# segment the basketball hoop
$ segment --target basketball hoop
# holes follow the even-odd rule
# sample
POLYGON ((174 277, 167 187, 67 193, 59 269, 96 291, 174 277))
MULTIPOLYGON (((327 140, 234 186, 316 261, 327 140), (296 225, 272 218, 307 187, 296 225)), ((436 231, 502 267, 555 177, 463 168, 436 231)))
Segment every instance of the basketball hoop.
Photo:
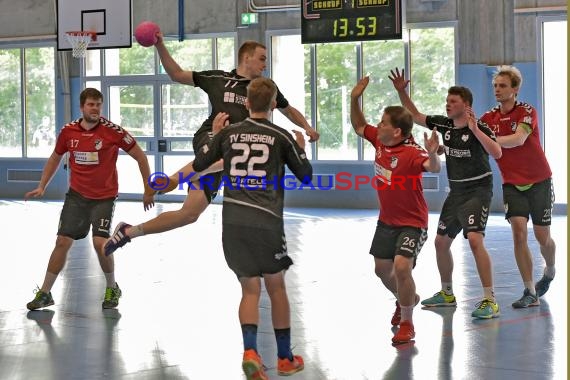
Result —
POLYGON ((86 54, 87 47, 91 41, 96 41, 97 32, 89 31, 70 31, 65 33, 66 37, 69 43, 72 47, 72 56, 75 58, 84 58, 86 54))

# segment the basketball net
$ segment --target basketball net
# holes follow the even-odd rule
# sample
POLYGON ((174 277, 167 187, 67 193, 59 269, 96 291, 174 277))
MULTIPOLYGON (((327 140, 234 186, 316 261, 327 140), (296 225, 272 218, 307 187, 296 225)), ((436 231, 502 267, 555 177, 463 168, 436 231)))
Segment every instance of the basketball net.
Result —
POLYGON ((65 33, 66 37, 69 43, 72 47, 72 56, 75 58, 85 58, 87 48, 90 42, 96 40, 96 33, 91 31, 70 31, 65 33))

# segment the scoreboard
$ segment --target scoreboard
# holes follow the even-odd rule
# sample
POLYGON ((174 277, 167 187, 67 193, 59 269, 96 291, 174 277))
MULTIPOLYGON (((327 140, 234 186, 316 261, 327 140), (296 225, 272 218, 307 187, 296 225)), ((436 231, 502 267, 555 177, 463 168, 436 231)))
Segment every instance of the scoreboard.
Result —
POLYGON ((311 43, 337 42, 376 40, 402 39, 402 17, 401 0, 302 0, 302 18, 301 27, 302 43, 306 44, 311 43))

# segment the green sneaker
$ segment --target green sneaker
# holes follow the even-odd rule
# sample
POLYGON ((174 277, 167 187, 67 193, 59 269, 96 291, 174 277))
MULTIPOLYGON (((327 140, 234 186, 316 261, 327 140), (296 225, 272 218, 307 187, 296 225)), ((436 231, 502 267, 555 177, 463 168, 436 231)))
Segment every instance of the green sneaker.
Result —
POLYGON ((36 293, 35 297, 31 302, 27 303, 27 308, 30 310, 34 310, 54 305, 54 301, 51 292, 46 293, 38 289, 36 293))
POLYGON ((102 302, 102 307, 105 309, 110 309, 115 308, 118 306, 119 302, 119 298, 121 297, 122 293, 117 283, 115 283, 115 287, 112 288, 108 287, 106 289, 103 304, 102 302))
POLYGON ((476 304, 476 309, 472 312, 471 316, 475 318, 484 319, 489 319, 499 317, 500 314, 499 309, 499 305, 495 302, 489 299, 484 299, 480 302, 476 304))
POLYGON ((441 306, 446 307, 455 306, 457 305, 455 296, 452 294, 450 295, 441 290, 433 296, 422 301, 421 302, 422 305, 428 307, 439 307, 441 306))

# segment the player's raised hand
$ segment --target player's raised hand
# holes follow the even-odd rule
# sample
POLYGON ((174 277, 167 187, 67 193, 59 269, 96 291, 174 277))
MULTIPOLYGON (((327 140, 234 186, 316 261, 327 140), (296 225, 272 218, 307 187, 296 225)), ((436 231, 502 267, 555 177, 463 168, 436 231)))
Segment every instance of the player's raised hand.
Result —
POLYGON ((294 130, 293 131, 294 135, 295 133, 295 139, 299 146, 303 149, 305 149, 305 139, 304 135, 300 131, 294 130))
POLYGON ((362 96, 362 95, 364 91, 368 85, 370 80, 369 76, 364 76, 366 77, 361 78, 353 88, 351 92, 351 98, 353 99, 357 99, 362 96))
POLYGON ((405 79, 405 72, 403 68, 400 74, 400 72, 398 68, 394 68, 396 69, 390 70, 390 75, 388 77, 392 82, 395 89, 398 91, 404 90, 406 88, 410 81, 405 79))
POLYGON ((439 141, 439 137, 437 133, 437 128, 433 128, 431 135, 430 134, 429 138, 427 132, 424 132, 424 144, 425 148, 429 154, 438 154, 439 146, 440 148, 439 141))
POLYGON ((229 114, 228 114, 224 112, 219 112, 215 117, 212 124, 212 132, 214 136, 218 133, 229 124, 229 114))
POLYGON ((309 142, 315 142, 319 139, 320 135, 314 128, 311 127, 307 127, 309 128, 305 129, 305 133, 309 138, 309 142))
POLYGON ((477 120, 474 113, 473 109, 469 106, 466 106, 465 113, 466 111, 468 126, 470 130, 474 130, 477 126, 477 120))

